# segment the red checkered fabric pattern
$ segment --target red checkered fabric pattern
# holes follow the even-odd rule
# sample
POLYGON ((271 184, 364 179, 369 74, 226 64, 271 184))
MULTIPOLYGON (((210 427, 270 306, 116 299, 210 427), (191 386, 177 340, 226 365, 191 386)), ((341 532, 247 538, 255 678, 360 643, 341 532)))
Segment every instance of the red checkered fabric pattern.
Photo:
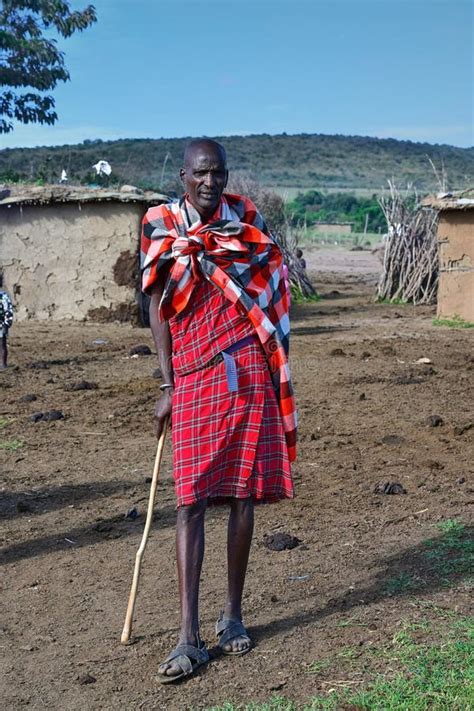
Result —
POLYGON ((224 503, 228 498, 253 498, 256 503, 267 503, 294 496, 294 492, 286 441, 277 401, 264 354, 257 339, 234 353, 238 377, 238 392, 229 392, 224 362, 186 375, 176 375, 172 409, 172 433, 174 460, 173 469, 178 506, 188 505, 205 498, 212 504, 224 503))
POLYGON ((172 359, 173 371, 175 375, 185 375, 202 368, 219 353, 238 341, 255 333, 249 319, 238 311, 236 307, 225 299, 221 293, 212 284, 202 279, 196 286, 192 297, 192 301, 183 311, 169 319, 173 352, 172 359))
POLYGON ((181 313, 186 307, 197 283, 204 278, 215 286, 229 302, 248 318, 263 346, 276 393, 290 460, 296 456, 296 409, 287 358, 289 333, 288 298, 283 275, 281 252, 266 228, 262 218, 251 201, 242 196, 225 194, 222 198, 215 214, 207 224, 203 225, 197 212, 184 196, 180 201, 151 208, 144 217, 141 244, 142 288, 148 293, 166 268, 165 286, 160 305, 161 318, 168 319, 181 313))

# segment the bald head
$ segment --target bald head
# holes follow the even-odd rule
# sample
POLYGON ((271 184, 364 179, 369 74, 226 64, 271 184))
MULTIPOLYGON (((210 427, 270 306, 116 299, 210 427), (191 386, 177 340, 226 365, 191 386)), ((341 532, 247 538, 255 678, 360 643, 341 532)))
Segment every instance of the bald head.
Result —
POLYGON ((215 141, 203 138, 191 141, 186 147, 184 157, 184 165, 180 172, 180 176, 186 191, 189 200, 199 213, 203 221, 208 221, 213 215, 216 210, 223 192, 227 183, 228 173, 226 165, 226 153, 224 147, 215 141))
POLYGON ((188 143, 185 149, 184 156, 184 165, 185 167, 191 164, 195 159, 196 155, 202 154, 215 156, 226 164, 226 152, 223 146, 214 140, 206 138, 195 139, 188 143))

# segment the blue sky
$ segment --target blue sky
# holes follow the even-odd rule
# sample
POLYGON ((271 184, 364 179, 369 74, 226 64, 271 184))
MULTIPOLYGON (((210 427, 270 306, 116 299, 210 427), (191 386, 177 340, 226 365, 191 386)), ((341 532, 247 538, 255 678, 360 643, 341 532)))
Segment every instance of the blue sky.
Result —
MULTIPOLYGON (((54 93, 59 120, 54 127, 18 126, 12 134, 0 137, 1 147, 65 144, 96 138, 209 136, 257 133, 314 133, 364 135, 467 146, 473 144, 473 38, 472 3, 468 0, 202 0, 92 0, 99 16, 96 26, 61 42, 72 81, 58 86, 54 93)), ((75 10, 86 5, 88 0, 71 0, 75 10)))

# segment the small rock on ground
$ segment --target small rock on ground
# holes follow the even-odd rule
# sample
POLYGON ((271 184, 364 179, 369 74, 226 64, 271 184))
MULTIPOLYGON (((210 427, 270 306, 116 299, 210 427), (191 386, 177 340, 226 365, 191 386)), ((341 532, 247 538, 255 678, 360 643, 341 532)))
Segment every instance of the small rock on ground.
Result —
POLYGON ((33 369, 49 369, 49 365, 46 362, 42 361, 35 361, 28 364, 28 368, 33 369))
POLYGON ((45 412, 37 412, 32 414, 28 419, 33 422, 44 421, 52 421, 64 419, 64 413, 59 410, 53 410, 45 412))
POLYGON ((81 685, 93 684, 97 681, 95 677, 90 674, 85 674, 79 677, 78 676, 78 680, 81 685))
POLYGON ((130 357, 131 356, 136 355, 147 356, 152 355, 152 351, 148 345, 138 345, 133 347, 132 347, 129 352, 130 357))
POLYGON ((264 537, 264 545, 270 550, 277 551, 290 550, 298 546, 302 541, 296 537, 286 533, 281 533, 279 532, 274 534, 266 534, 264 537))
POLYGON ((407 492, 405 488, 398 482, 384 482, 382 481, 377 483, 374 489, 374 493, 379 494, 393 495, 406 494, 407 492))
POLYGON ((427 419, 427 425, 431 427, 436 427, 440 426, 444 424, 444 422, 443 418, 439 415, 433 414, 435 415, 430 415, 427 419))
POLYGON ((87 390, 98 389, 97 383, 84 380, 81 380, 76 382, 67 384, 64 386, 64 390, 69 391, 76 391, 87 390))

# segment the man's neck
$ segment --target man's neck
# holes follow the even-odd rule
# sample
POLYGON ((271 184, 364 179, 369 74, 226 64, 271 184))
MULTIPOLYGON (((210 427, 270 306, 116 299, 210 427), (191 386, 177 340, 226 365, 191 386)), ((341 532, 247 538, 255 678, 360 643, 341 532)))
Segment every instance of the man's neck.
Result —
POLYGON ((218 205, 211 211, 202 211, 192 203, 188 196, 186 196, 186 200, 188 203, 198 215, 202 224, 204 225, 209 223, 209 222, 219 208, 222 198, 220 198, 218 205))

